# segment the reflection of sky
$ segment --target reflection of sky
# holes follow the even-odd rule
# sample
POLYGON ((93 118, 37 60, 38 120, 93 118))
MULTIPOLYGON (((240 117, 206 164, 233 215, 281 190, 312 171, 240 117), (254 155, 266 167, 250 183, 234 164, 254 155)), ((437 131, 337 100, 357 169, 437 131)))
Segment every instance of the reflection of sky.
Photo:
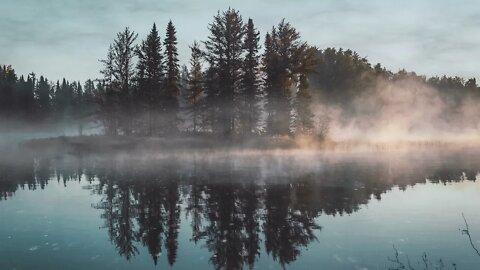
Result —
POLYGON ((239 9, 245 17, 252 17, 263 34, 274 24, 284 17, 294 25, 311 44, 323 48, 328 46, 352 48, 375 63, 380 62, 395 71, 402 68, 429 75, 445 73, 467 77, 474 77, 480 69, 478 58, 480 51, 480 10, 476 0, 465 0, 460 3, 454 0, 396 1, 370 0, 366 1, 346 0, 271 0, 257 1, 209 0, 205 1, 183 0, 101 0, 0 0, 0 64, 13 64, 20 73, 34 72, 44 74, 53 80, 63 77, 82 80, 99 77, 100 63, 96 60, 104 57, 109 44, 117 32, 127 25, 144 37, 154 21, 163 29, 169 19, 173 19, 178 29, 180 57, 185 63, 189 55, 188 46, 195 40, 204 40, 208 34, 207 27, 216 11, 232 7, 239 9))
MULTIPOLYGON (((318 249, 304 253, 305 258, 319 254, 332 264, 331 269, 388 269, 394 265, 388 264, 387 256, 394 258, 393 244, 399 251, 401 260, 405 263, 407 254, 415 268, 424 251, 435 264, 441 258, 448 268, 453 262, 465 269, 476 269, 480 264, 480 259, 470 247, 467 236, 461 234, 459 230, 465 228, 461 214, 464 213, 468 220, 472 235, 476 231, 480 232, 480 218, 477 207, 480 202, 478 182, 462 182, 447 185, 439 184, 416 185, 404 192, 396 189, 382 196, 382 201, 373 200, 359 211, 351 215, 338 218, 333 218, 329 216, 321 216, 318 221, 324 228, 319 237, 318 249), (385 257, 385 261, 381 261, 381 257, 385 257), (339 268, 337 264, 344 265, 339 268)), ((478 235, 474 240, 480 241, 478 235)))
MULTIPOLYGON (((465 227, 460 213, 464 212, 468 219, 473 233, 478 237, 480 225, 480 217, 476 208, 480 205, 479 182, 466 181, 461 183, 447 184, 419 184, 404 191, 395 189, 383 195, 381 201, 372 199, 368 205, 361 206, 360 210, 350 215, 336 216, 322 215, 316 219, 323 230, 315 232, 318 240, 309 244, 308 249, 303 249, 300 257, 286 268, 291 269, 315 269, 320 266, 326 269, 388 269, 390 265, 386 257, 394 255, 392 244, 396 246, 403 256, 408 255, 413 263, 419 261, 423 252, 427 252, 431 260, 442 258, 445 263, 456 262, 460 269, 473 269, 480 264, 480 260, 469 246, 467 237, 460 234, 458 229, 465 227)), ((67 182, 67 188, 53 179, 44 190, 18 190, 13 198, 0 202, 0 219, 8 222, 0 222, 0 269, 22 268, 29 269, 36 269, 41 266, 47 269, 63 269, 67 264, 69 269, 153 269, 153 262, 146 249, 137 243, 140 252, 130 264, 117 255, 114 246, 109 242, 106 228, 101 228, 104 221, 100 219, 101 211, 91 207, 99 202, 100 197, 83 188, 86 184, 73 181, 67 182)), ((175 269, 212 269, 208 261, 211 255, 202 243, 196 246, 189 240, 191 236, 190 221, 186 219, 182 209, 179 242, 179 250, 175 269)), ((264 241, 261 245, 261 255, 256 265, 258 269, 279 269, 279 264, 265 254, 264 241)), ((167 267, 165 250, 159 258, 160 270, 167 267)))

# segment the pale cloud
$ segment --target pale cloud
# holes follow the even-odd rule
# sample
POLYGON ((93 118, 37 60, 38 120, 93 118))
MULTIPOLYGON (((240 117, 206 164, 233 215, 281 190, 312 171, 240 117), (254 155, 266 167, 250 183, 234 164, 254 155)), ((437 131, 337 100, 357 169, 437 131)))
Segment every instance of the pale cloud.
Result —
POLYGON ((475 0, 456 1, 452 0, 396 1, 374 0, 299 0, 295 1, 279 0, 203 0, 55 0, 0 0, 0 64, 13 64, 20 73, 35 72, 56 80, 62 77, 82 80, 99 77, 100 64, 97 60, 104 57, 109 44, 117 32, 128 26, 143 38, 155 21, 162 31, 168 20, 172 19, 177 27, 181 61, 186 62, 189 55, 188 46, 195 40, 204 40, 208 34, 208 25, 217 11, 232 7, 238 9, 245 18, 252 17, 263 34, 284 17, 291 22, 308 42, 321 48, 330 47, 340 47, 354 49, 374 63, 380 62, 394 71, 403 68, 427 75, 444 74, 468 77, 477 76, 480 69, 480 26, 480 7, 475 0))

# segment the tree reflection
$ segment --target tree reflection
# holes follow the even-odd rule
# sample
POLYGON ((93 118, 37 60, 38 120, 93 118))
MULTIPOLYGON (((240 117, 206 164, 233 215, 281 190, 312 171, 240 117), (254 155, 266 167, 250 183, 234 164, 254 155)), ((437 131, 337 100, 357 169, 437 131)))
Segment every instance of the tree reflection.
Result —
POLYGON ((178 243, 178 236, 180 224, 180 200, 179 189, 177 179, 170 179, 166 185, 166 194, 165 207, 167 218, 167 229, 165 233, 165 246, 167 253, 168 262, 171 266, 175 263, 177 255, 178 243))
POLYGON ((139 236, 140 234, 142 244, 148 248, 148 250, 154 261, 155 265, 157 264, 158 258, 162 250, 162 237, 164 232, 165 212, 163 208, 165 197, 165 188, 156 182, 152 182, 149 186, 145 184, 137 186, 137 192, 144 195, 139 197, 138 216, 137 218, 139 226, 139 236))
POLYGON ((138 253, 138 249, 133 243, 138 240, 138 235, 135 230, 134 219, 137 215, 137 211, 136 207, 138 202, 132 191, 131 185, 132 181, 125 174, 119 173, 115 170, 109 170, 98 175, 99 183, 97 193, 102 195, 102 200, 95 208, 103 210, 101 218, 105 220, 104 228, 107 228, 110 240, 116 247, 119 254, 129 260, 138 253))
POLYGON ((297 204, 296 200, 300 194, 307 195, 305 201, 310 199, 303 185, 298 185, 283 184, 279 185, 268 185, 265 198, 265 222, 263 226, 265 235, 265 242, 267 253, 271 254, 274 259, 279 261, 282 266, 295 261, 300 254, 300 247, 307 247, 310 242, 317 239, 312 231, 319 228, 314 219, 316 215, 306 209, 302 203, 297 204))
POLYGON ((0 162, 0 199, 7 199, 19 188, 44 189, 53 178, 66 185, 71 181, 86 181, 93 192, 101 197, 100 201, 92 206, 100 210, 104 228, 120 256, 130 260, 145 248, 152 258, 154 265, 158 264, 163 248, 166 262, 173 266, 177 260, 179 246, 178 239, 181 232, 192 232, 190 240, 209 251, 211 263, 215 269, 231 269, 254 268, 264 245, 266 253, 284 267, 300 258, 302 250, 318 239, 321 228, 316 219, 321 215, 341 215, 353 213, 373 198, 380 200, 383 193, 396 186, 403 188, 419 183, 426 183, 425 174, 433 182, 461 181, 476 178, 475 167, 470 167, 455 171, 456 166, 427 166, 423 164, 413 168, 410 164, 382 162, 365 164, 351 161, 327 161, 324 170, 282 174, 283 166, 273 166, 278 175, 266 175, 261 166, 250 166, 247 171, 226 160, 219 163, 196 159, 188 160, 165 159, 157 160, 136 160, 125 158, 98 157, 90 158, 60 158, 30 157, 14 162, 0 162), (181 222, 182 212, 185 217, 185 223, 181 222))

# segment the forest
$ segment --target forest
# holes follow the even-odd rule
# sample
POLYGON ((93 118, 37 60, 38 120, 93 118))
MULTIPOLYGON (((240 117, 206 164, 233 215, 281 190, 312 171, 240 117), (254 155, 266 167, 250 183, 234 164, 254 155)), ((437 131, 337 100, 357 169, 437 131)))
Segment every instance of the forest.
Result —
POLYGON ((385 107, 394 108, 389 114, 403 114, 406 103, 400 111, 389 105, 421 99, 420 106, 436 108, 435 112, 407 120, 406 130, 418 128, 426 122, 436 123, 441 129, 464 124, 465 117, 476 115, 476 110, 467 110, 465 106, 479 100, 479 88, 475 79, 445 76, 427 77, 403 70, 393 72, 378 64, 373 65, 364 57, 349 49, 326 48, 321 49, 302 40, 299 32, 289 22, 282 20, 262 36, 251 19, 246 19, 234 8, 215 14, 208 27, 210 35, 204 41, 195 41, 190 45, 191 53, 189 63, 181 64, 177 53, 177 32, 174 24, 170 20, 163 35, 154 23, 148 35, 141 41, 136 32, 127 27, 116 35, 102 63, 101 78, 90 79, 83 83, 65 79, 53 81, 33 73, 26 75, 16 74, 13 66, 5 65, 0 68, 0 120, 4 129, 14 128, 18 123, 30 127, 74 124, 78 129, 78 134, 82 135, 86 127, 93 128, 108 136, 169 137, 182 135, 223 137, 278 136, 309 136, 321 141, 331 134, 333 126, 355 119, 355 125, 361 130, 396 118, 383 119, 385 107), (413 97, 404 99, 403 93, 413 93, 413 97))

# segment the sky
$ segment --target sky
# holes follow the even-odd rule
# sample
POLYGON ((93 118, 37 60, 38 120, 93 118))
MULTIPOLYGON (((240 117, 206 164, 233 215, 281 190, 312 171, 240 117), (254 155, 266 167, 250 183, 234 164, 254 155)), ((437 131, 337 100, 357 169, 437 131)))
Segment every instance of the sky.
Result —
POLYGON ((475 0, 262 0, 0 0, 0 65, 11 64, 19 74, 34 73, 47 76, 52 81, 63 78, 82 81, 91 78, 100 78, 101 63, 97 60, 105 58, 108 47, 117 33, 127 26, 139 34, 139 41, 145 37, 155 21, 163 38, 167 23, 171 19, 177 28, 181 63, 187 63, 190 53, 188 46, 195 40, 204 41, 208 35, 208 26, 217 12, 231 7, 239 10, 246 21, 249 17, 253 19, 262 36, 283 18, 290 22, 301 34, 303 40, 321 49, 329 47, 348 48, 356 51, 374 64, 379 62, 392 71, 404 69, 429 76, 445 74, 455 76, 480 78, 480 4, 475 0))

